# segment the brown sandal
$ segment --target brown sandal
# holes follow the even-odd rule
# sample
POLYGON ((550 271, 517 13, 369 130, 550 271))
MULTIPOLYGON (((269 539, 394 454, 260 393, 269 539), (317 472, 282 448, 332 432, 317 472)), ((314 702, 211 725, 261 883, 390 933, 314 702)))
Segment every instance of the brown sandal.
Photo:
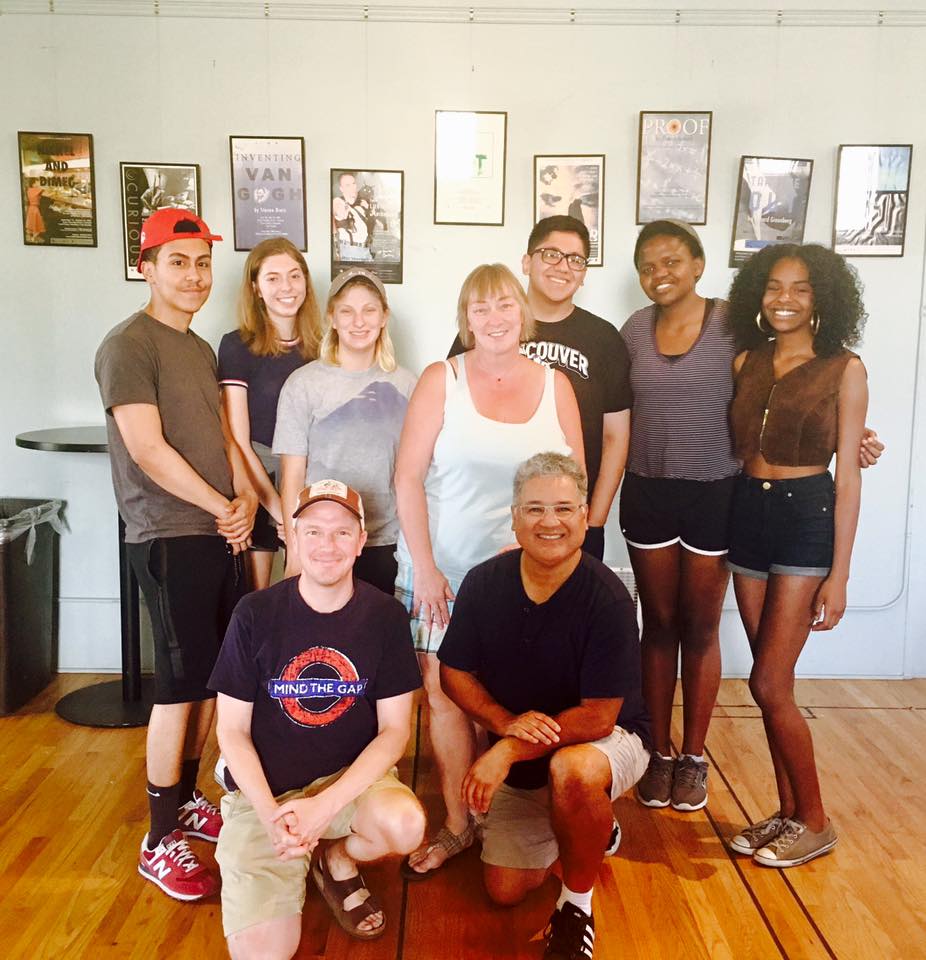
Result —
POLYGON ((328 905, 336 921, 345 932, 358 939, 371 940, 379 937, 385 933, 386 925, 385 915, 379 902, 366 886, 361 874, 339 881, 333 879, 329 870, 325 853, 321 850, 312 862, 312 875, 318 889, 328 905), (362 922, 375 913, 383 913, 383 922, 378 926, 369 930, 359 928, 362 922))
POLYGON ((425 852, 425 857, 433 850, 439 847, 446 851, 446 859, 437 867, 423 871, 418 871, 412 866, 408 857, 404 859, 400 867, 400 874, 407 880, 413 881, 426 879, 440 869, 455 855, 462 852, 471 846, 475 838, 475 821, 470 818, 464 831, 459 834, 453 834, 445 825, 427 845, 425 852))

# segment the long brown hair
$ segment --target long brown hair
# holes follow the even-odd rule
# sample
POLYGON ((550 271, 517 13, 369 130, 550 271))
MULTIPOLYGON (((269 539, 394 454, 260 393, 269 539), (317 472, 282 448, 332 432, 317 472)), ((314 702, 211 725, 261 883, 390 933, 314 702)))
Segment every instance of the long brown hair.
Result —
POLYGON ((306 361, 317 359, 321 337, 320 314, 311 279, 305 259, 301 252, 286 237, 274 237, 261 241, 250 252, 246 262, 238 300, 239 330, 242 340, 253 354, 260 356, 274 356, 285 352, 278 339, 277 334, 257 289, 257 277, 262 264, 268 257, 284 254, 292 258, 302 271, 306 286, 306 298, 296 317, 295 332, 298 342, 297 348, 306 361))

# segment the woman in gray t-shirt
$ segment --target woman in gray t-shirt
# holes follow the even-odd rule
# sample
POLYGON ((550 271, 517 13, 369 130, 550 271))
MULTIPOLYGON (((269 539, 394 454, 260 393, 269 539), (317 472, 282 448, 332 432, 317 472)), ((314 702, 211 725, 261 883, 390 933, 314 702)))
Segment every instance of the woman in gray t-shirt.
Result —
MULTIPOLYGON (((364 503, 367 543, 354 568, 355 575, 392 595, 396 576, 395 546, 398 532, 393 476, 396 452, 415 376, 397 365, 387 326, 389 312, 385 289, 375 273, 353 267, 334 278, 329 293, 319 359, 294 372, 287 380, 280 395, 272 452, 280 456, 280 490, 284 517, 292 516, 299 492, 305 486, 320 479, 335 478, 358 490, 364 503)), ((292 524, 285 523, 288 550, 285 577, 299 573, 291 548, 292 524)))

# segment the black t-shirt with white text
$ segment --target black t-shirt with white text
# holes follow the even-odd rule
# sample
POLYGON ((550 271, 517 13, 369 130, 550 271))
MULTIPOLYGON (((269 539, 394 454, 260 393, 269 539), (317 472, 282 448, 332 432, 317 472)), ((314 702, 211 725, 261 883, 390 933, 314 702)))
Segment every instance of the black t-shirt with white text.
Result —
MULTIPOLYGON (((638 734, 645 747, 651 748, 649 719, 642 699, 640 649, 635 607, 625 587, 610 569, 584 551, 574 572, 546 602, 537 605, 525 594, 520 571, 521 550, 508 551, 473 568, 466 576, 457 594, 451 620, 437 657, 449 667, 474 674, 495 701, 515 715, 532 709, 551 715, 579 705, 582 699, 624 698, 616 723, 629 732, 638 734)), ((546 784, 549 756, 514 764, 505 782, 514 787, 535 789, 546 784)), ((500 737, 489 733, 490 742, 495 743, 500 737)))
POLYGON ((419 689, 421 678, 409 630, 407 612, 396 599, 355 578, 353 596, 340 610, 319 614, 304 601, 298 589, 299 576, 245 596, 236 606, 208 686, 213 690, 253 704, 251 737, 270 788, 274 796, 306 785, 351 764, 378 733, 376 702, 419 689))

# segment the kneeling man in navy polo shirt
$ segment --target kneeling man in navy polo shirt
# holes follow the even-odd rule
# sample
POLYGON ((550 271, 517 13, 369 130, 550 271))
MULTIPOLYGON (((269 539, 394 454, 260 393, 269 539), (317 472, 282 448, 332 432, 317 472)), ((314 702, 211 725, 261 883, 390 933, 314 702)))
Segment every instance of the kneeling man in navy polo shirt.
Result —
POLYGON ((323 479, 302 491, 293 519, 300 575, 246 596, 236 607, 209 685, 218 692, 218 740, 235 788, 222 800, 223 827, 217 852, 222 876, 223 925, 232 958, 292 958, 299 946, 306 879, 309 871, 340 926, 352 936, 369 940, 385 932, 386 916, 359 873, 359 865, 392 854, 407 855, 421 843, 426 817, 412 791, 397 779, 395 767, 409 738, 413 695, 421 681, 404 609, 395 599, 353 577, 353 565, 366 540, 361 496, 341 482, 323 479))
POLYGON ((470 808, 485 815, 482 857, 486 890, 495 903, 513 906, 542 883, 558 858, 564 884, 546 934, 546 960, 583 960, 593 955, 592 889, 603 857, 616 851, 621 832, 612 812, 612 801, 634 785, 646 769, 650 752, 649 725, 641 695, 639 640, 634 606, 624 586, 610 569, 581 549, 587 528, 587 482, 583 471, 570 457, 542 452, 519 466, 514 482, 513 529, 521 549, 503 553, 473 568, 460 586, 451 623, 438 655, 443 690, 462 709, 487 729, 491 746, 471 767, 462 786, 470 808))

